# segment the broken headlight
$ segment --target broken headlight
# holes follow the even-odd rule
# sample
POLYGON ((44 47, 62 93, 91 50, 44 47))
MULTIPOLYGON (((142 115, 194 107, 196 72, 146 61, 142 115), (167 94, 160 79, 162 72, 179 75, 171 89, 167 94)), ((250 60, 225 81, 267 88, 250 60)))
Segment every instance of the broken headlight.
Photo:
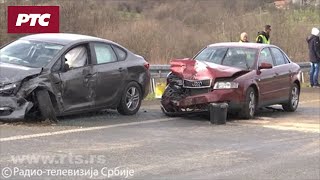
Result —
POLYGON ((172 73, 169 73, 167 77, 167 84, 171 84, 171 83, 181 86, 183 85, 183 80, 172 73))
POLYGON ((0 87, 0 93, 3 94, 11 94, 20 86, 20 82, 16 82, 16 83, 7 84, 3 86, 0 87))
POLYGON ((231 89, 238 88, 239 84, 235 82, 223 82, 219 81, 221 82, 216 82, 214 86, 214 89, 231 89))
POLYGON ((181 86, 183 85, 183 80, 181 79, 173 78, 169 80, 169 83, 174 83, 181 86))

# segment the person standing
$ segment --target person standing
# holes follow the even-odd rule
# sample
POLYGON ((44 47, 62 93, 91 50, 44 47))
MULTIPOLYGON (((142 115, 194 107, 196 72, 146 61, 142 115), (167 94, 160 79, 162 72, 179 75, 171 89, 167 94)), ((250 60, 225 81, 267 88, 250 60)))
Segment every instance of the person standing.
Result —
POLYGON ((240 34, 240 41, 238 42, 243 43, 249 42, 248 39, 248 34, 245 32, 244 32, 240 34))
POLYGON ((311 35, 307 37, 307 41, 309 50, 309 58, 311 66, 310 69, 310 83, 311 87, 319 87, 318 77, 319 75, 320 54, 320 41, 319 36, 320 30, 317 28, 312 28, 311 33, 311 35))
POLYGON ((256 43, 270 44, 270 38, 271 26, 269 25, 265 25, 264 30, 265 31, 258 32, 258 35, 256 39, 256 43))

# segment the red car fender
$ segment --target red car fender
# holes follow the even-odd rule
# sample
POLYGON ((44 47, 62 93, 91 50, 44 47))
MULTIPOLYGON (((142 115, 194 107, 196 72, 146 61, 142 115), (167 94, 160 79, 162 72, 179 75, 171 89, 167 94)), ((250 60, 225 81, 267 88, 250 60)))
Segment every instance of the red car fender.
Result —
POLYGON ((260 89, 256 81, 252 80, 250 81, 245 81, 247 82, 243 84, 243 88, 241 89, 242 93, 242 98, 243 96, 242 102, 246 101, 245 100, 247 91, 249 87, 253 87, 257 92, 258 100, 259 102, 260 93, 260 89))

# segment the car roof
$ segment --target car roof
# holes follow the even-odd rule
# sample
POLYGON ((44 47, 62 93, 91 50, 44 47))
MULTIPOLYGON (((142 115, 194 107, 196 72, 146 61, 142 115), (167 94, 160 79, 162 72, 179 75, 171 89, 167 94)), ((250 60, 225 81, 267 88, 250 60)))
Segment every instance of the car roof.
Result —
POLYGON ((101 38, 85 35, 78 34, 60 33, 43 33, 39 34, 29 35, 21 38, 19 39, 25 40, 44 41, 44 42, 53 43, 57 44, 66 45, 73 42, 78 41, 89 41, 93 40, 98 41, 102 41, 113 42, 101 38))
POLYGON ((241 47, 252 48, 261 49, 265 47, 275 47, 277 46, 267 44, 255 43, 247 43, 231 42, 224 42, 220 43, 216 43, 208 45, 208 47, 241 47))

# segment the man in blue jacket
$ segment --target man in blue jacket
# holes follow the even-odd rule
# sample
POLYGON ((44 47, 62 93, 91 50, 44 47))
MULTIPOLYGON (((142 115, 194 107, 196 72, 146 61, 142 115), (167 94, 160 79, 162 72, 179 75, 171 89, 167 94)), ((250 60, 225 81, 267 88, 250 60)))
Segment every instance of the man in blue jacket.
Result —
POLYGON ((314 87, 318 88, 320 87, 319 85, 318 78, 319 74, 320 56, 320 43, 319 34, 320 32, 318 28, 312 28, 311 34, 307 39, 309 51, 309 59, 311 63, 310 74, 310 83, 311 87, 314 87))

